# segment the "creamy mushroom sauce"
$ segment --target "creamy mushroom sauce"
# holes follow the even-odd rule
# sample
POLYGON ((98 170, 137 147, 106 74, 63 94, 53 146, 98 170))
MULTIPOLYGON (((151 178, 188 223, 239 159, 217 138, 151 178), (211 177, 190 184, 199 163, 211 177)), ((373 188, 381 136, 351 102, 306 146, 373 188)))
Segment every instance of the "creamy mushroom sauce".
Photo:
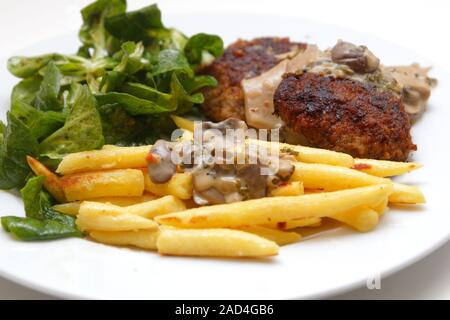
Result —
POLYGON ((416 64, 409 66, 386 67, 380 64, 380 60, 365 46, 359 46, 339 40, 333 48, 323 51, 314 45, 309 45, 302 51, 296 51, 282 56, 280 61, 275 67, 256 77, 242 80, 242 85, 245 97, 245 108, 246 122, 251 126, 257 128, 278 128, 284 126, 282 120, 274 114, 273 96, 285 73, 313 72, 334 77, 351 79, 358 81, 371 83, 381 90, 386 90, 401 98, 404 103, 406 111, 413 120, 424 111, 432 89, 436 84, 436 80, 428 77, 429 68, 422 68, 416 64))
POLYGON ((193 179, 193 201, 199 205, 208 205, 233 202, 266 197, 270 189, 288 181, 293 173, 295 168, 292 162, 295 158, 293 153, 288 150, 282 150, 274 155, 269 152, 261 152, 251 153, 245 139, 241 140, 233 136, 233 150, 226 150, 221 148, 227 145, 226 134, 228 129, 241 129, 245 133, 248 128, 244 121, 229 119, 218 123, 202 122, 201 144, 195 141, 171 142, 159 140, 152 146, 148 158, 148 173, 151 181, 158 184, 167 182, 177 172, 191 172, 193 179), (176 165, 170 155, 173 151, 177 157, 176 165))

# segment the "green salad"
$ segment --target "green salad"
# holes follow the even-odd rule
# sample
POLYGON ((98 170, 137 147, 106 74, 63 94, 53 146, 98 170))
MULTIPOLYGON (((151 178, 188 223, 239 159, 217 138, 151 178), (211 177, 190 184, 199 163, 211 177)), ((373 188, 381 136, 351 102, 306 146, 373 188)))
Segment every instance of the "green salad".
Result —
POLYGON ((126 0, 97 0, 81 10, 83 22, 79 32, 80 46, 76 54, 51 53, 32 57, 15 56, 8 60, 8 70, 15 76, 21 79, 12 90, 10 109, 7 114, 7 123, 0 122, 0 190, 19 189, 24 202, 26 217, 2 217, 1 222, 4 229, 21 240, 40 240, 82 235, 75 225, 74 218, 55 211, 51 206, 56 202, 43 188, 43 177, 33 175, 26 161, 26 155, 34 157, 51 168, 55 168, 64 156, 70 153, 101 148, 104 144, 129 145, 150 144, 160 137, 167 137, 175 127, 169 115, 193 112, 195 106, 203 102, 202 88, 218 84, 213 77, 194 74, 196 67, 210 61, 223 53, 223 41, 219 36, 201 33, 188 37, 178 30, 166 27, 161 21, 161 13, 156 4, 134 11, 126 12, 126 0))

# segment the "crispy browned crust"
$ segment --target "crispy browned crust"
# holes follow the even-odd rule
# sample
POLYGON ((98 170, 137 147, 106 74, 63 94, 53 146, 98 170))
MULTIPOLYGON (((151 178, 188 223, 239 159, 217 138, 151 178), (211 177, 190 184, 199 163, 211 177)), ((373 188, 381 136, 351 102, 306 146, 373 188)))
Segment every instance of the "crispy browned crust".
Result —
POLYGON ((355 157, 402 161, 406 160, 411 150, 416 150, 416 146, 412 142, 410 132, 411 124, 408 116, 400 99, 388 92, 382 92, 372 85, 349 79, 342 79, 311 73, 289 74, 285 75, 275 94, 274 99, 275 110, 286 124, 298 133, 302 134, 312 146, 348 153, 355 157))
POLYGON ((199 73, 215 76, 219 83, 217 87, 204 90, 205 100, 203 107, 206 116, 212 120, 217 121, 221 121, 230 118, 236 118, 244 120, 244 94, 241 85, 241 80, 245 78, 249 78, 257 76, 275 66, 280 61, 276 56, 293 50, 296 46, 302 48, 306 46, 305 44, 295 43, 291 43, 288 38, 258 38, 250 41, 239 40, 227 47, 222 57, 218 58, 211 64, 200 70, 199 73))

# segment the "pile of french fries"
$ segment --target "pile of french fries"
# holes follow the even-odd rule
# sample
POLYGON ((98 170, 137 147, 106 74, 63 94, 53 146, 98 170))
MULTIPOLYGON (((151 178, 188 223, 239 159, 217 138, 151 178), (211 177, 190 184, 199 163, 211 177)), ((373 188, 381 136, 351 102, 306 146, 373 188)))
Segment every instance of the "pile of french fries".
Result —
MULTIPOLYGON (((185 172, 178 172, 165 184, 153 184, 148 175, 146 158, 151 146, 129 147, 105 146, 100 150, 82 152, 67 155, 54 173, 30 156, 27 161, 35 174, 45 176, 45 188, 60 202, 54 209, 66 214, 76 216, 78 227, 96 241, 110 245, 131 246, 149 250, 156 250, 163 255, 211 256, 232 257, 263 257, 277 255, 280 246, 300 241, 302 227, 314 228, 320 226, 323 218, 336 220, 360 232, 367 232, 374 229, 390 203, 421 204, 425 202, 422 192, 416 187, 393 182, 389 177, 400 175, 420 168, 419 164, 353 158, 347 154, 326 150, 278 143, 277 147, 295 150, 295 171, 289 182, 270 190, 270 197, 233 203, 199 207, 192 200, 192 176, 185 172)), ((175 123, 189 133, 193 128, 193 122, 174 116, 175 123)), ((247 142, 270 146, 271 142, 252 140, 247 142)))

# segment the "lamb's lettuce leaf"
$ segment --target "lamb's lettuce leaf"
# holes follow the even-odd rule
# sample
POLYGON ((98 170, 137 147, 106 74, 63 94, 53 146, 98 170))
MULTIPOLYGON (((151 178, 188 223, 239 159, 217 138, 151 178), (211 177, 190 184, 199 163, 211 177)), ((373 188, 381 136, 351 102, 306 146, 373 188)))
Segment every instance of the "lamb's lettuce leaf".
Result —
POLYGON ((39 176, 29 179, 25 187, 21 189, 21 193, 24 203, 26 217, 15 217, 9 216, 0 218, 3 227, 6 231, 11 233, 18 239, 27 241, 38 240, 45 240, 72 237, 78 237, 82 235, 75 223, 75 218, 58 212, 53 209, 50 196, 43 189, 44 177, 39 176))
POLYGON ((185 73, 191 77, 194 75, 194 72, 190 66, 188 61, 182 52, 177 50, 171 49, 166 49, 161 51, 160 51, 157 57, 156 62, 151 71, 152 76, 156 76, 169 73, 176 71, 180 73, 185 73))
POLYGON ((72 86, 68 99, 68 105, 69 113, 63 127, 59 129, 42 141, 39 147, 40 155, 55 159, 61 158, 65 155, 70 153, 100 148, 104 142, 102 131, 101 120, 96 105, 96 101, 89 89, 86 85, 80 85, 76 84, 72 86))
POLYGON ((124 13, 126 10, 126 0, 98 0, 82 9, 81 12, 83 23, 79 33, 79 37, 83 45, 79 51, 84 52, 85 58, 90 56, 88 49, 93 49, 93 54, 91 55, 95 58, 115 52, 120 45, 119 41, 109 34, 109 32, 105 29, 104 24, 106 18, 115 15, 124 13))
POLYGON ((61 86, 61 81, 62 75, 54 62, 50 61, 46 67, 46 72, 40 85, 40 87, 33 102, 34 105, 37 109, 45 111, 51 110, 56 111, 62 109, 62 104, 59 99, 59 95, 61 86))
POLYGON ((147 44, 157 39, 160 39, 166 37, 170 34, 161 21, 161 13, 156 4, 154 4, 138 10, 125 13, 123 13, 108 17, 105 20, 105 27, 107 31, 115 37, 123 41, 142 41, 147 44))
MULTIPOLYGON (((33 218, 27 218, 12 216, 5 216, 0 218, 4 230, 14 235, 17 239, 25 241, 30 241, 51 240, 72 237, 81 237, 83 234, 77 229, 75 225, 73 226, 63 224, 55 220, 47 219, 41 220, 33 218)), ((75 219, 70 217, 68 218, 75 219)))
POLYGON ((42 111, 37 109, 23 101, 17 100, 12 103, 11 109, 11 113, 26 125, 30 131, 33 136, 38 140, 46 137, 62 126, 64 123, 66 118, 64 114, 60 112, 48 111, 42 111))
POLYGON ((23 80, 14 86, 11 96, 11 102, 12 106, 16 101, 22 101, 28 104, 32 104, 40 88, 42 80, 42 76, 37 75, 36 76, 30 77, 23 80))
POLYGON ((38 142, 30 130, 26 125, 10 112, 7 115, 8 123, 5 130, 0 148, 0 189, 8 189, 17 188, 23 186, 26 177, 30 174, 30 170, 26 161, 26 155, 37 156, 38 154, 38 142))
POLYGON ((112 104, 116 103, 122 106, 129 114, 134 115, 151 115, 170 112, 175 110, 176 107, 170 104, 166 105, 160 105, 152 100, 142 99, 132 95, 126 93, 114 92, 109 93, 96 95, 97 100, 99 105, 112 104))
POLYGON ((215 58, 220 57, 223 53, 224 49, 222 40, 219 36, 203 33, 199 33, 189 38, 187 43, 184 48, 184 52, 189 63, 196 65, 211 62, 215 58))
POLYGON ((54 59, 55 54, 51 53, 53 54, 48 54, 31 57, 15 56, 8 59, 7 67, 10 73, 17 77, 22 78, 26 78, 30 77, 34 75, 42 68, 47 65, 48 62, 54 59))

